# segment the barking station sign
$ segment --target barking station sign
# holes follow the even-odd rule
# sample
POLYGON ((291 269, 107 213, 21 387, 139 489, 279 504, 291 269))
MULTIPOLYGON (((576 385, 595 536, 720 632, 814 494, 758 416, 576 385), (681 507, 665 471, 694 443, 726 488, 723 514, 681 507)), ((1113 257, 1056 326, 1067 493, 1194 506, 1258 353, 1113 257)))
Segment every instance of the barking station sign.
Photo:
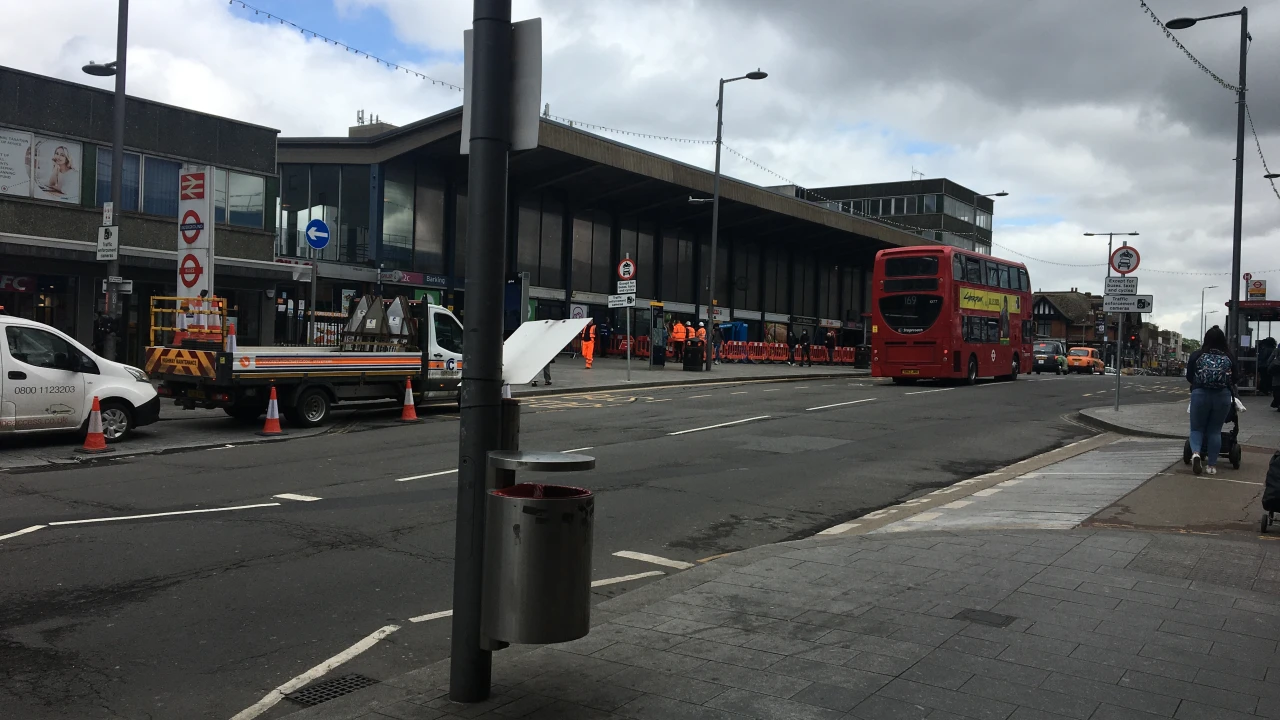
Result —
POLYGON ((213 296, 214 287, 214 195, 212 187, 215 174, 213 166, 184 166, 179 182, 179 216, 177 280, 178 295, 186 297, 213 296))

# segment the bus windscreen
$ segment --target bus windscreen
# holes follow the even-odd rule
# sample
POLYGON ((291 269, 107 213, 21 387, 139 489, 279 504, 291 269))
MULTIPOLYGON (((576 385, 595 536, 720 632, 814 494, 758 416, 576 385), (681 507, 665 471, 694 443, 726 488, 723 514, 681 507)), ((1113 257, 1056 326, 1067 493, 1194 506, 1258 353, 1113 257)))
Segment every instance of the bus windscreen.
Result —
POLYGON ((879 308, 886 324, 893 330, 902 334, 916 334, 928 330, 935 322, 939 316, 942 308, 942 297, 936 295, 912 294, 888 296, 880 299, 879 308))

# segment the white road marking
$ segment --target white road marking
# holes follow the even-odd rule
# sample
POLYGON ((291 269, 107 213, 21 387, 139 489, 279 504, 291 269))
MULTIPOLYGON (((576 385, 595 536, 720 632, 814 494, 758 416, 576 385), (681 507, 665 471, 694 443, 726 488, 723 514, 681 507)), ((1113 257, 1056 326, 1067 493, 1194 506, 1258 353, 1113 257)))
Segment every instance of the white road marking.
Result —
POLYGON ((935 512, 925 512, 910 517, 905 520, 908 522, 926 522, 940 517, 943 513, 935 512))
POLYGON ((649 554, 630 551, 619 551, 612 554, 616 556, 679 569, 686 569, 694 567, 694 563, 687 562, 665 558, 649 554))
POLYGON ((764 415, 766 416, 759 416, 723 423, 697 428, 667 433, 668 436, 676 436, 701 431, 740 424, 758 420, 768 419, 772 416, 764 415))
POLYGON ((1010 479, 998 484, 1001 487, 1012 486, 1020 484, 1022 481, 1022 479, 1010 479))
POLYGON ((747 394, 748 391, 738 391, 736 392, 732 392, 729 394, 734 395, 743 394, 747 394))
POLYGON ((451 617, 453 614, 453 610, 447 610, 409 618, 409 622, 416 623, 447 617, 451 617))
POLYGON ((457 468, 448 470, 401 478, 393 480, 396 482, 402 482, 426 478, 441 476, 456 473, 457 468))
POLYGON ((855 404, 869 402, 876 399, 874 398, 867 398, 864 399, 814 407, 808 408, 805 411, 812 411, 855 404))
POLYGON ((321 500, 321 498, 313 496, 289 493, 281 493, 273 496, 274 498, 304 502, 309 502, 321 500))
POLYGON ((1000 491, 1000 489, 998 486, 976 491, 971 495, 979 497, 984 497, 992 495, 1000 491))
POLYGON ((971 504, 972 504, 972 501, 966 500, 958 500, 939 506, 944 509, 959 509, 971 504))
POLYGON ((591 587, 598 587, 651 577, 666 575, 661 571, 649 571, 641 573, 598 580, 591 581, 591 587))
POLYGON ((764 392, 776 392, 780 390, 780 388, 773 388, 771 389, 766 389, 762 391, 764 392))
POLYGON ((689 397, 688 399, 696 399, 710 397, 712 396, 709 394, 704 394, 702 395, 698 395, 689 397))
POLYGON ((862 523, 852 522, 845 522, 831 527, 817 533, 819 535, 832 535, 841 534, 853 528, 859 527, 862 523))
POLYGON ((45 525, 35 525, 1 536, 0 535, 0 540, 4 540, 13 538, 36 531, 45 527, 45 525))
POLYGON ((264 713, 282 700, 284 696, 304 686, 372 647, 380 640, 399 629, 398 625, 386 625, 345 650, 274 689, 252 706, 235 715, 231 720, 251 720, 264 713))
POLYGON ((278 506, 282 504, 276 502, 237 506, 166 512, 137 515, 86 519, 80 520, 49 522, 48 526, 56 526, 95 523, 161 517, 220 512, 278 506))
POLYGON ((572 453, 589 450, 593 449, 594 446, 587 446, 589 447, 584 447, 561 451, 562 454, 567 454, 572 453))
POLYGON ((924 390, 904 393, 904 395, 911 395, 931 393, 953 390, 955 388, 938 388, 934 389, 924 390))
POLYGON ((797 386, 793 389, 806 389, 810 386, 797 386))
POLYGON ((899 509, 897 505, 892 507, 887 508, 864 515, 862 519, 876 519, 895 512, 899 509))
POLYGON ((663 402, 667 402, 672 400, 672 398, 665 398, 663 399, 652 399, 645 401, 651 403, 663 402))

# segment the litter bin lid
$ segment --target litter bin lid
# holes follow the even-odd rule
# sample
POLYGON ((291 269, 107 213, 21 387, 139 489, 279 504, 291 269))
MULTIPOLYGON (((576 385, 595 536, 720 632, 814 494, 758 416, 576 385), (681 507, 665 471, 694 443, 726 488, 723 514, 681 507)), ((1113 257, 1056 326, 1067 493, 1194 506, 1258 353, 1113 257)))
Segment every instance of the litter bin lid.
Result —
POLYGON ((594 469, 596 462, 594 457, 578 454, 571 454, 548 451, 490 451, 488 455, 489 466, 499 469, 516 471, 521 470, 544 472, 574 472, 594 469))

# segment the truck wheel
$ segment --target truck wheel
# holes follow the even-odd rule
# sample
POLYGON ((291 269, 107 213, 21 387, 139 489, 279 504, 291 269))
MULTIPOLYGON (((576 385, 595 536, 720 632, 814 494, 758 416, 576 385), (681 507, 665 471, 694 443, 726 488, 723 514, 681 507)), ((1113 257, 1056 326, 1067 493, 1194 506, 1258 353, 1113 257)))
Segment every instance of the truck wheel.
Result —
POLYGON ((132 407, 124 402, 116 400, 108 400, 100 404, 101 416, 104 436, 108 443, 115 443, 128 436, 134 427, 132 407))
POLYGON ((288 418, 292 424, 302 427, 316 427, 327 421, 331 409, 329 397, 323 389, 313 387, 302 391, 299 396, 288 418))

